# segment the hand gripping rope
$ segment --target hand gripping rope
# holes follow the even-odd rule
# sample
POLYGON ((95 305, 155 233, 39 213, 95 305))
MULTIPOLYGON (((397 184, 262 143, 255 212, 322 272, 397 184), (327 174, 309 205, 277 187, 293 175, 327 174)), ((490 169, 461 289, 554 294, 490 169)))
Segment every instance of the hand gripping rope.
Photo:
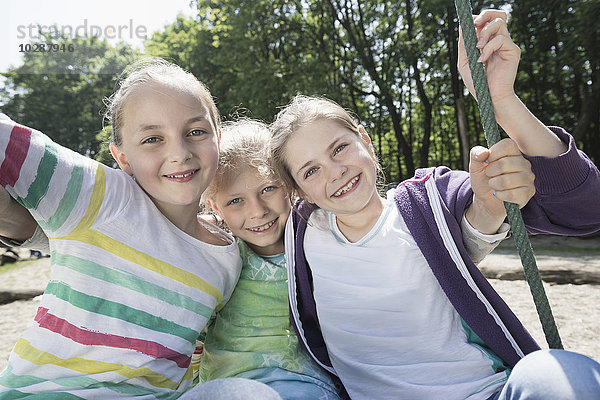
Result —
MULTIPOLYGON (((541 324, 547 341, 550 348, 559 349, 563 348, 562 344, 542 282, 532 249, 518 205, 512 203, 504 202, 505 206, 517 248, 519 252, 526 279, 529 285, 541 324)), ((472 9, 469 0, 454 0, 462 31, 478 104, 483 127, 489 148, 501 139, 496 121, 483 64, 476 61, 480 54, 476 46, 477 40, 472 14, 472 9)))

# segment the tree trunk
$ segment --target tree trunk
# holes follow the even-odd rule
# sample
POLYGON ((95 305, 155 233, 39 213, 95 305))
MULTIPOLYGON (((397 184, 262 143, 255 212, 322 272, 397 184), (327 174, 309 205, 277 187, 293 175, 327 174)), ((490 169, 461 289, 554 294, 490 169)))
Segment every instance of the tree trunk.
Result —
MULTIPOLYGON (((421 79, 421 73, 418 64, 418 56, 413 52, 410 53, 410 59, 418 95, 424 109, 424 127, 422 144, 419 150, 420 158, 420 167, 424 167, 428 166, 428 160, 431 137, 432 113, 432 105, 425 91, 423 83, 421 79)), ((413 29, 412 4, 410 0, 407 0, 406 5, 407 33, 408 40, 412 45, 413 39, 413 29)))
MULTIPOLYGON (((356 26, 351 19, 351 15, 352 11, 348 8, 348 4, 344 4, 345 10, 338 9, 334 3, 330 0, 329 3, 332 16, 338 20, 345 30, 349 41, 355 48, 363 66, 379 90, 381 102, 387 109, 391 119, 395 137, 402 152, 408 173, 411 174, 414 169, 414 163, 411 145, 405 139, 403 135, 403 127, 402 120, 393 100, 393 91, 378 71, 376 65, 372 49, 366 39, 365 28, 362 24, 361 8, 360 1, 358 4, 359 20, 362 26, 356 26)), ((403 179, 402 169, 399 172, 399 179, 403 179)))
POLYGON ((457 27, 454 18, 454 9, 447 8, 447 21, 446 39, 448 51, 448 55, 451 78, 451 84, 455 109, 455 118, 460 146, 459 146, 463 169, 468 170, 469 162, 469 154, 470 146, 468 136, 465 107, 462 86, 459 76, 457 64, 457 36, 456 31, 457 27))

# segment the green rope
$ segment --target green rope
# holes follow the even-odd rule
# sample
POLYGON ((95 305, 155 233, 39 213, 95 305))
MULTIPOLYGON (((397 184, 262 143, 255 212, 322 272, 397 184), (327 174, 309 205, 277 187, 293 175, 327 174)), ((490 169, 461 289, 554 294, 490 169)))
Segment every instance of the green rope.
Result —
MULTIPOLYGON (((518 205, 512 203, 504 202, 505 206, 517 248, 519 252, 526 279, 529 285, 546 339, 550 348, 563 349, 562 344, 542 282, 532 249, 518 205)), ((476 46, 477 40, 472 14, 472 10, 469 0, 455 0, 455 4, 459 18, 472 77, 478 102, 483 127, 489 147, 493 146, 501 137, 498 129, 483 65, 478 60, 480 53, 476 46)))

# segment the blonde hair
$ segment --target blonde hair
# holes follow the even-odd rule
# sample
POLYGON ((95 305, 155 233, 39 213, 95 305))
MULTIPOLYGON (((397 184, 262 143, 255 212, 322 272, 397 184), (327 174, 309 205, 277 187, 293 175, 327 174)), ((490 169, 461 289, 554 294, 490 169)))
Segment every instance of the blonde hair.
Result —
POLYGON ((202 83, 192 74, 184 70, 179 66, 157 57, 141 59, 127 67, 121 75, 117 84, 118 89, 109 98, 105 99, 106 109, 104 116, 111 124, 112 132, 112 140, 115 145, 120 146, 122 142, 121 130, 124 122, 124 110, 127 99, 137 88, 153 83, 157 83, 172 87, 184 89, 192 94, 207 107, 215 129, 220 129, 220 117, 213 98, 206 86, 202 83))
POLYGON ((245 169, 249 167, 255 170, 257 174, 266 179, 277 179, 270 161, 270 133, 267 125, 259 121, 248 119, 241 119, 236 121, 225 123, 222 128, 219 161, 216 173, 211 183, 202 196, 203 204, 208 199, 214 200, 217 192, 225 187, 231 180, 245 169))
POLYGON ((300 196, 299 188, 290 171, 285 158, 285 148, 289 139, 297 130, 318 120, 331 120, 356 134, 367 149, 373 160, 378 176, 378 187, 383 179, 383 172, 381 167, 372 147, 367 146, 360 134, 360 124, 347 110, 332 100, 322 97, 315 97, 298 95, 293 98, 290 104, 283 108, 276 116, 270 127, 271 135, 271 155, 273 167, 282 182, 290 193, 294 192, 300 196))

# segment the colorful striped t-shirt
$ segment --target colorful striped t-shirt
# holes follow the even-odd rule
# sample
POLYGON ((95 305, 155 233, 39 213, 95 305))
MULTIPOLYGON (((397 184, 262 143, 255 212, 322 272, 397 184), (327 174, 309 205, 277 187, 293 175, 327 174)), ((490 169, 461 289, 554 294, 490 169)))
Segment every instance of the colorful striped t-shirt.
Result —
POLYGON ((241 268, 237 245, 231 237, 227 246, 211 245, 193 238, 177 228, 162 214, 135 181, 122 171, 110 168, 60 146, 41 133, 17 124, 0 114, 0 183, 23 205, 28 208, 50 239, 51 265, 50 279, 33 323, 16 344, 10 356, 7 369, 0 375, 0 399, 14 399, 36 394, 41 398, 77 399, 82 398, 176 398, 192 385, 191 357, 198 335, 215 309, 219 308, 230 298, 241 268))

